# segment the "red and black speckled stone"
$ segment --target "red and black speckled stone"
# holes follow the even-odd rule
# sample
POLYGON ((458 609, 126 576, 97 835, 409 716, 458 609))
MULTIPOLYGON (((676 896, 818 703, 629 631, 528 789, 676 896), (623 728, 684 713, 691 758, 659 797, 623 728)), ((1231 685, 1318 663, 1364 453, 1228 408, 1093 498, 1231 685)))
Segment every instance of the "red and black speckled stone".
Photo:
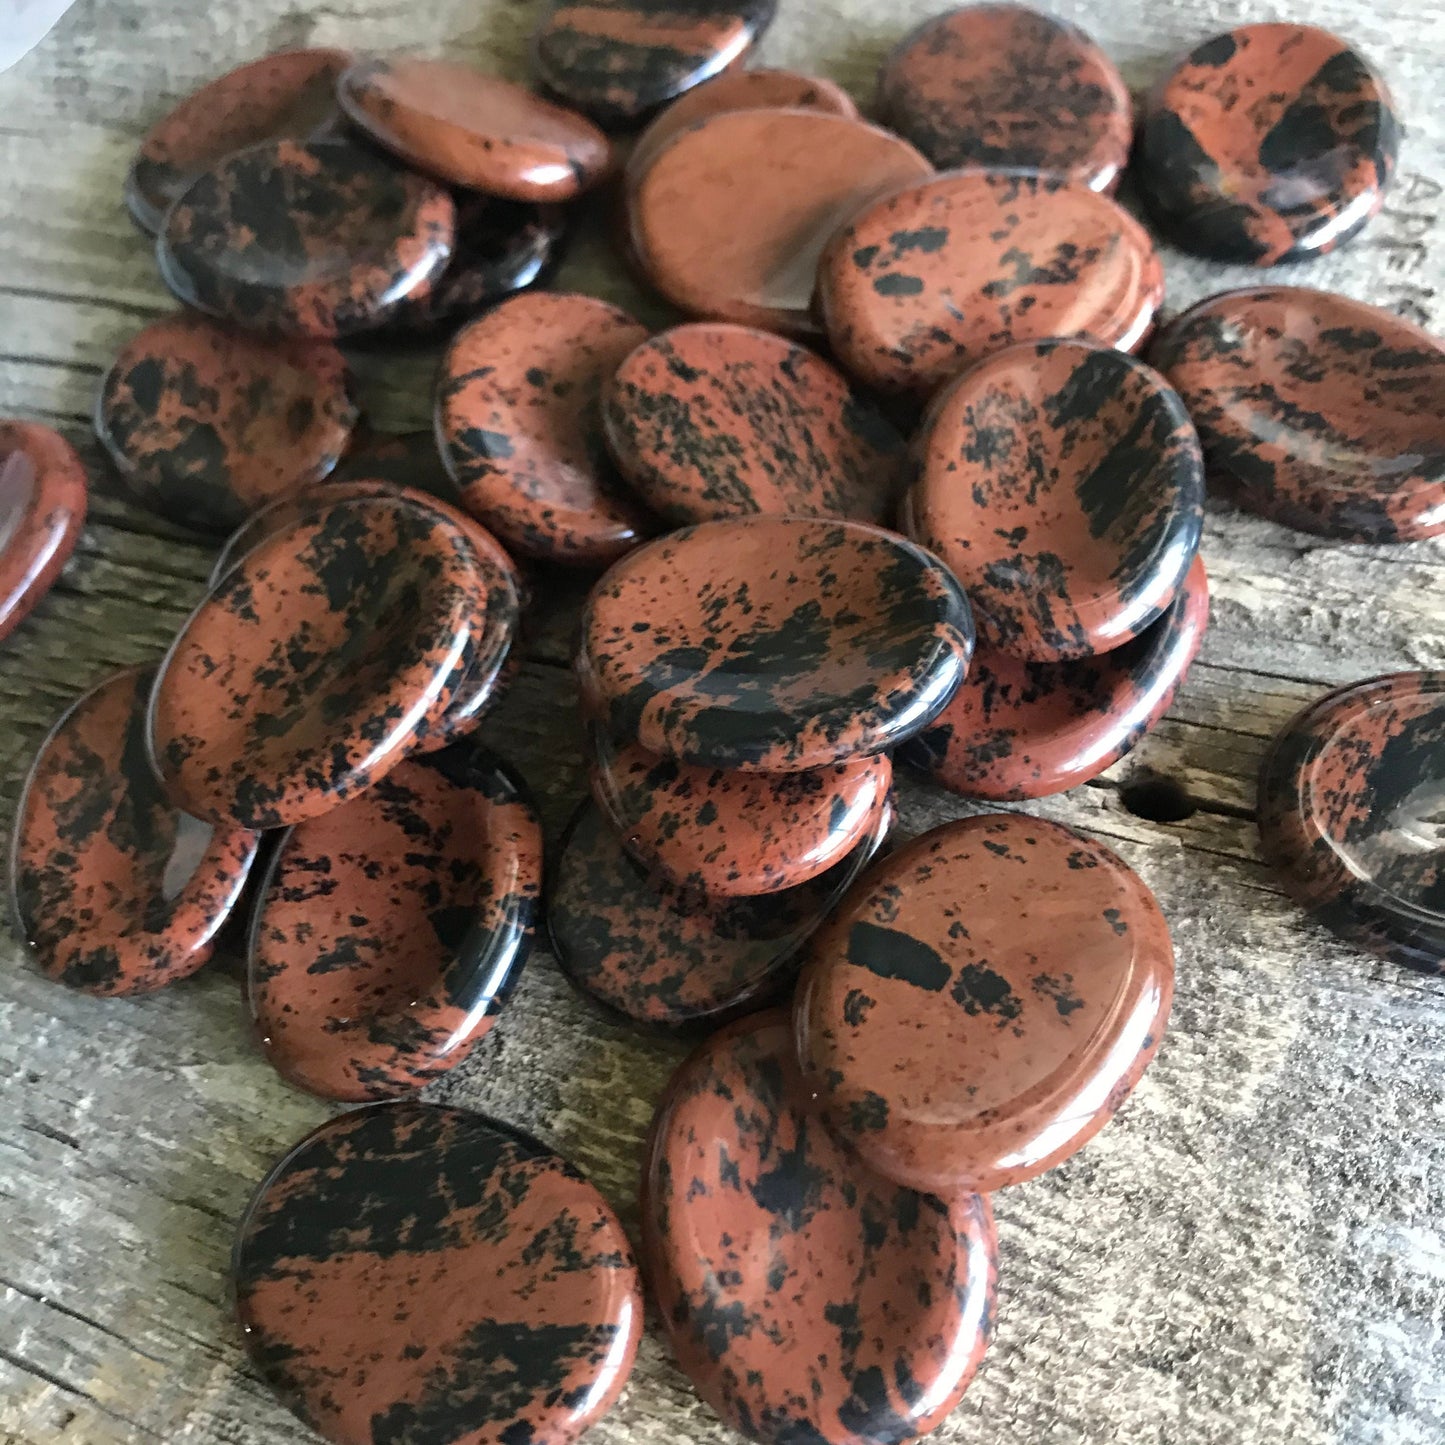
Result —
POLYGON ((585 709, 594 721, 658 754, 703 766, 766 772, 798 771, 886 750, 927 726, 961 684, 974 643, 973 621, 964 591, 937 558, 891 533, 859 523, 756 515, 685 528, 634 552, 613 567, 594 588, 582 613, 577 669, 585 709))
POLYGON ((1401 130, 1386 83, 1363 56, 1326 30, 1295 24, 1252 24, 1218 35, 1196 46, 1154 90, 1147 103, 1136 160, 1140 192, 1156 221, 1185 249, 1219 260, 1269 265, 1325 253, 1353 237, 1380 208, 1396 164, 1401 130))
POLYGON ((1445 848, 1439 827, 1445 795, 1445 672, 1406 672, 1364 681, 1334 691, 1301 711, 1276 738, 1260 769, 1258 820, 1264 854, 1277 867, 1288 891, 1324 925, 1351 942, 1426 973, 1445 973, 1445 848))
POLYGON ((1202 301, 1159 333, 1150 357, 1177 388, 1198 429, 1210 475, 1243 507, 1301 530, 1351 541, 1388 542, 1412 540, 1445 532, 1445 348, 1427 332, 1392 313, 1336 294, 1302 288, 1268 287, 1231 292, 1202 301))
POLYGON ((794 1018, 806 1086, 816 1091, 828 1125, 873 1168, 900 1183, 947 1197, 960 1190, 990 1191, 1034 1177, 1071 1155, 1101 1129, 1132 1091, 1159 1046, 1173 993, 1173 952, 1167 924, 1150 890, 1115 854, 1067 828, 1022 814, 991 814, 946 824, 913 840, 866 874, 828 925, 815 936, 795 997, 794 1018))
POLYGON ((353 435, 351 447, 328 479, 331 484, 380 481, 426 493, 455 508, 460 508, 460 493, 443 464, 434 429, 389 433, 372 431, 364 421, 353 435))
POLYGON ((131 668, 112 677, 76 702, 55 725, 32 766, 16 815, 10 878, 17 927, 45 974, 72 987, 104 996, 150 992, 196 971, 210 958, 213 940, 240 895, 259 845, 257 833, 232 825, 212 826, 179 812, 164 795, 147 758, 144 721, 153 670, 131 668))
POLYGON ((1004 349, 966 372, 936 398, 913 445, 915 476, 900 509, 903 531, 941 557, 969 593, 981 642, 994 649, 1041 662, 1087 656, 1121 646, 1160 616, 1176 595, 1199 548, 1205 471, 1200 444, 1182 401, 1155 371, 1123 353, 1085 341, 1040 341, 1004 349))
POLYGON ((231 1261, 237 1311, 249 1355, 262 1377, 294 1413, 334 1445, 453 1442, 457 1445, 569 1445, 610 1409, 630 1376, 643 1323, 638 1274, 621 1224, 596 1189, 564 1159, 505 1123, 460 1110, 404 1100, 346 1112, 308 1134, 273 1168, 251 1201, 238 1229, 231 1261))
POLYGON ((342 139, 311 142, 267 142, 227 157, 196 178, 167 215, 156 251, 162 279, 183 303, 251 330, 318 337, 346 336, 381 325, 408 298, 423 293, 442 276, 453 254, 456 219, 454 201, 444 187, 402 168, 375 150, 342 139))
POLYGON ((960 1192, 946 1202, 879 1178, 830 1137, 799 1077, 786 1016, 769 1014, 737 1025, 703 1044, 675 1073, 654 1119, 645 1162, 641 1205, 643 1253, 648 1282, 681 1369, 720 1417, 747 1437, 773 1445, 888 1445, 929 1433, 958 1404, 982 1359, 993 1327, 998 1251, 991 1207, 984 1195, 960 1192))

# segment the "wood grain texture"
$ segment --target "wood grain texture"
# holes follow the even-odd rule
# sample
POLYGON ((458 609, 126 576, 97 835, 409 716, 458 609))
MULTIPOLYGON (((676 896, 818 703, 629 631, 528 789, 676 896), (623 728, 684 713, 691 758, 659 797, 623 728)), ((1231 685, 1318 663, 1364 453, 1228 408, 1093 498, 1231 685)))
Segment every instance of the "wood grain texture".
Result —
MULTIPOLYGON (((1119 1119, 1065 1167, 1000 1196, 1001 1302, 997 1340, 973 1389, 936 1439, 983 1445, 1438 1445, 1445 1433, 1445 988, 1354 952, 1302 920, 1259 863, 1252 815, 1255 771, 1267 740, 1299 706, 1333 684, 1395 669, 1445 665, 1445 539, 1395 548, 1332 545, 1211 505, 1203 549, 1214 583, 1213 623, 1201 659, 1165 724, 1109 776, 1032 810, 1105 838, 1156 888, 1177 938, 1179 986, 1171 1030, 1155 1067, 1119 1119), (1150 774, 1181 783, 1196 810, 1181 823, 1156 824, 1129 813, 1120 790, 1150 774)), ((224 1278, 233 1222, 272 1158, 329 1110, 275 1078, 250 1040, 233 957, 157 997, 135 1002, 81 998, 35 976, 8 933, 0 942, 0 1441, 8 1445, 281 1445, 310 1439, 245 1367, 224 1278)), ((338 0, 302 12, 289 0, 200 7, 185 0, 81 0, 53 36, 0 82, 0 169, 8 204, 0 241, 0 413, 49 420, 83 442, 98 377, 124 338, 170 306, 120 202, 120 179, 137 138, 169 104, 218 71, 278 45, 313 43, 448 53, 519 77, 536 0, 338 0)), ((28 761, 56 713, 113 667, 157 656, 203 588, 211 551, 124 500, 87 442, 96 498, 72 567, 0 658, 0 804, 9 818, 28 761)), ((586 1167, 632 1226, 639 1146, 656 1096, 681 1050, 624 1033, 579 1002, 541 948, 488 1043, 432 1095, 496 1113, 538 1133, 586 1167)), ((1392 203, 1359 242, 1278 279, 1339 289, 1436 326, 1445 316, 1445 110, 1438 87, 1445 23, 1442 0, 1321 0, 1306 18, 1347 34, 1387 70, 1409 129, 1392 203)), ((581 584, 547 576, 527 669, 485 735, 532 779, 554 838, 583 784, 566 654, 581 584)), ((878 61, 934 1, 785 0, 764 59, 835 76, 867 104, 878 61)), ((1056 8, 1095 33, 1141 88, 1189 42, 1246 19, 1289 18, 1282 8, 1177 0, 1069 0, 1056 8)), ((651 1334, 622 1405, 589 1439, 613 1445, 735 1441, 699 1402, 651 1334)), ((435 352, 356 355, 370 409, 381 425, 425 425, 435 352)), ((559 283, 608 296, 655 324, 667 319, 593 240, 577 246, 559 283)), ((1170 310, 1258 275, 1168 254, 1170 310)), ((902 800, 907 833, 970 810, 931 787, 907 783, 902 800)))

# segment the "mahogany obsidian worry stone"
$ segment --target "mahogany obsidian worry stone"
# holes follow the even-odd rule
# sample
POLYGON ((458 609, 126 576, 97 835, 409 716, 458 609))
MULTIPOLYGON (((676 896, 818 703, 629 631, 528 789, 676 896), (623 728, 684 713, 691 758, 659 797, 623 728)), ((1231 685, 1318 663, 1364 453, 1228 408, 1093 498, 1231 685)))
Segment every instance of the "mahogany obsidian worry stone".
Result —
POLYGON ((915 477, 901 507, 903 530, 946 562, 970 595, 981 641, 992 648, 1042 662, 1106 652, 1136 636, 1171 604, 1199 548, 1205 473, 1200 445, 1182 401, 1155 371, 1123 353, 1085 341, 1040 341, 1004 349, 966 372, 937 397, 914 444, 915 477))
POLYGON ((88 485, 83 465, 71 445, 56 431, 36 423, 0 419, 0 640, 9 635, 51 589, 73 552, 84 525, 88 503, 88 485))
POLYGON ((984 1195, 960 1192, 947 1201, 892 1184, 865 1167, 823 1128, 797 1068, 785 1015, 770 1014, 745 1021, 705 1042, 675 1073, 655 1115, 644 1165, 641 1207, 643 1256, 648 1282, 680 1366, 722 1420, 753 1439, 775 1445, 879 1445, 927 1434, 958 1404, 982 1359, 993 1327, 998 1251, 991 1207, 984 1195))
POLYGON ((1149 96, 1136 159, 1139 187, 1150 212, 1176 242, 1196 254, 1221 260, 1269 265, 1328 252, 1353 237, 1380 208, 1396 163, 1401 130, 1385 82, 1365 58, 1327 30, 1296 24, 1270 23, 1243 26, 1202 42, 1187 54, 1149 96))
POLYGON ((558 965, 578 989, 611 1012, 656 1032, 703 1030, 772 1003, 792 986, 803 946, 884 841, 892 820, 891 809, 881 814, 872 832, 827 872, 788 890, 759 896, 707 900, 646 873, 627 852, 607 817, 589 801, 574 815, 550 878, 546 916, 558 965))
POLYGON ((1099 191, 1113 191, 1127 162, 1133 137, 1133 112, 1129 92, 1113 63, 1087 35, 1069 23, 1013 3, 967 5, 927 20, 904 39, 881 69, 877 109, 883 122, 909 140, 941 170, 972 166, 1021 168, 1062 175, 1099 191))
POLYGON ((1173 993, 1173 953, 1167 924, 1149 888, 1112 852, 1066 828, 1022 814, 991 814, 949 823, 917 838, 869 871, 812 945, 795 1000, 794 1018, 807 1087, 816 1091, 830 1127, 872 1167, 900 1183, 946 1196, 967 1188, 986 1192, 1033 1177, 1072 1154, 1097 1132, 1128 1097, 1158 1048, 1173 993))
POLYGON ((445 189, 361 145, 340 139, 310 142, 270 141, 228 156, 197 177, 168 213, 156 252, 162 279, 183 303, 252 330, 322 337, 344 336, 379 326, 409 297, 425 291, 444 273, 453 251, 456 218, 454 200, 445 189))
POLYGON ((927 726, 953 695, 966 671, 974 640, 971 612, 962 589, 937 558, 895 535, 864 524, 792 517, 747 517, 686 528, 645 546, 617 563, 593 589, 582 614, 577 668, 584 708, 592 720, 658 754, 703 766, 769 772, 798 771, 890 748, 927 726))
POLYGON ((351 63, 351 55, 339 49, 290 49, 267 55, 218 77, 181 102, 146 133, 125 181, 125 201, 136 223, 150 234, 160 231, 166 212, 197 176, 226 157, 259 142, 284 138, 299 140, 318 138, 332 130, 339 118, 335 94, 336 79, 351 63))
POLYGON ((286 338, 266 339, 229 331, 200 316, 178 314, 153 323, 124 345, 102 385, 96 406, 95 431, 132 496, 167 518, 211 533, 231 531, 259 507, 328 476, 345 450, 359 414, 350 394, 346 361, 331 343, 286 338))
POLYGON ((879 523, 890 513, 902 479, 905 443, 893 424, 826 360, 775 334, 726 323, 706 322, 675 327, 642 344, 619 365, 604 391, 602 416, 607 443, 624 476, 659 515, 675 526, 750 513, 832 516, 879 523))
POLYGON ((1025 661, 981 646, 975 653, 963 686, 931 726, 900 749, 899 758, 931 775, 941 785, 964 796, 1002 800, 1036 798, 1066 790, 1095 777, 1132 750, 1166 713, 1200 648, 1210 613, 1208 581, 1202 560, 1196 557, 1177 597, 1165 613, 1133 640, 1103 655, 1060 662, 1025 661))
POLYGON ((776 0, 656 0, 558 0, 543 18, 533 39, 533 68, 544 85, 556 95, 608 126, 635 124, 657 108, 728 68, 750 50, 774 17, 776 0))
POLYGON ((443 464, 434 428, 397 433, 373 432, 364 422, 353 435, 351 447, 328 479, 330 485, 361 481, 389 483, 398 487, 421 491, 455 508, 461 507, 459 491, 443 464))
POLYGON ((1445 344, 1393 313, 1335 294, 1302 288, 1268 287, 1231 292, 1202 301, 1161 331, 1150 356, 1178 390, 1199 432, 1211 478, 1225 485, 1234 499, 1249 510, 1306 531, 1351 541, 1388 542, 1418 539, 1445 531, 1445 344))
POLYGON ((178 811, 165 796, 145 754, 145 714, 153 670, 146 668, 119 672, 81 698, 57 722, 32 765, 16 815, 10 878, 17 927, 45 974, 67 985, 100 995, 136 994, 155 990, 198 970, 211 956, 213 939, 239 897, 258 848, 258 835, 236 825, 213 826, 178 811))
POLYGON ((533 1138, 486 1116, 411 1100, 347 1111, 308 1134, 272 1169, 249 1204, 236 1236, 231 1262, 237 1310, 248 1352, 259 1373, 294 1413, 333 1445, 434 1441, 470 1445, 569 1445, 611 1408, 631 1373, 643 1322, 639 1280, 626 1235, 612 1210, 581 1173, 533 1138))
POLYGON ((1331 692, 1302 711, 1278 734, 1260 770, 1258 821, 1264 854, 1279 870, 1287 890, 1325 925, 1343 938, 1406 965, 1431 973, 1445 972, 1445 771, 1445 672, 1407 672, 1367 680, 1331 692))
POLYGON ((489 1031, 530 951, 542 880, 542 828, 525 783, 502 758, 465 744, 423 758, 406 760, 373 787, 333 811, 288 830, 275 850, 258 896, 249 949, 248 992, 253 1021, 267 1056, 283 1077, 321 1096, 352 1101, 409 1093, 456 1066, 489 1031))

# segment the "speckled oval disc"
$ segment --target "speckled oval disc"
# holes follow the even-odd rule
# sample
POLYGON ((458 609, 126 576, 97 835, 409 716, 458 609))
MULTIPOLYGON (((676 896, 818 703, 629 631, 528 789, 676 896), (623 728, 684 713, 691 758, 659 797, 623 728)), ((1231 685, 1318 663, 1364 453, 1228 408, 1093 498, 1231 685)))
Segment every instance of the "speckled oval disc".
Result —
POLYGON ((883 122, 912 142, 938 167, 1015 167, 1061 175, 1098 191, 1113 191, 1128 159, 1133 136, 1133 112, 1129 92, 1114 64, 1092 39, 1074 25, 1015 3, 969 5, 929 19, 907 36, 884 65, 879 80, 878 111, 883 122))
POLYGON ((744 110, 712 115, 680 134, 659 152, 629 191, 630 240, 639 263, 661 295, 687 313, 798 335, 816 335, 812 301, 819 257, 833 231, 877 192, 929 176, 933 169, 915 149, 893 134, 851 118, 806 110, 744 110))
POLYGON ((457 1109, 403 1100, 350 1111, 324 1123, 294 1146, 263 1181, 240 1223, 231 1258, 236 1307, 247 1349, 260 1375, 297 1416, 332 1444, 568 1445, 611 1408, 630 1376, 642 1327, 640 1286, 626 1235, 612 1210, 582 1174, 542 1144, 499 1121, 457 1109))
POLYGON ((904 531, 944 560, 971 596, 980 640, 992 648, 1037 661, 1087 656, 1119 647, 1159 617, 1176 595, 1199 547, 1205 474, 1200 445, 1182 401, 1155 371, 1123 353, 1083 341, 1041 341, 1004 349, 963 374, 937 398, 914 444, 914 478, 900 510, 904 531))
POLYGON ((607 565, 655 529, 651 518, 620 486, 603 441, 599 396, 615 368, 649 333, 620 308, 582 294, 534 293, 512 299, 471 324, 455 338, 439 373, 436 424, 443 457, 462 492, 464 506, 522 555, 581 565, 607 565))
POLYGON ((1350 541, 1405 542, 1445 531, 1445 345, 1420 328, 1387 311, 1335 294, 1301 288, 1268 287, 1226 293, 1201 302, 1164 329, 1151 349, 1151 358, 1179 391, 1199 432, 1211 478, 1223 483, 1242 507, 1303 530, 1350 541))
POLYGON ((800 1079, 785 1015, 770 1014, 741 1023, 705 1042, 674 1074, 654 1119, 643 1171, 642 1246, 648 1282, 678 1362, 703 1398, 732 1428, 769 1445, 869 1445, 912 1440, 938 1426, 967 1389, 989 1342, 994 1312, 998 1251, 991 1206, 983 1195, 962 1192, 947 1202, 889 1183, 861 1164, 822 1129, 800 1079))
POLYGON ((1434 973, 1445 972, 1445 846, 1439 825, 1445 805, 1445 672, 1408 672, 1372 679, 1336 690, 1304 709, 1284 728, 1265 757, 1260 773, 1258 818, 1262 847, 1291 894, 1328 928, 1352 942, 1411 967, 1434 973))
POLYGON ((227 157, 196 178, 168 213, 156 252, 162 279, 183 303, 251 330, 318 337, 345 336, 381 325, 404 300, 427 290, 444 272, 453 252, 456 206, 446 189, 401 167, 376 151, 340 139, 303 143, 288 141, 264 143, 227 157))
POLYGON ((818 284, 821 309, 836 357, 857 379, 886 391, 928 396, 964 367, 1013 342, 1079 335, 1130 352, 1147 339, 1165 287, 1161 262, 1144 228, 1109 198, 1078 184, 1022 172, 957 171, 903 190, 862 209, 831 241, 819 265, 818 284))
POLYGON ((1364 57, 1328 31, 1298 24, 1253 24, 1215 36, 1189 52, 1149 96, 1136 158, 1138 187, 1152 215, 1181 247, 1212 259, 1268 265, 1325 253, 1352 238, 1380 208, 1396 163, 1401 129, 1385 81, 1364 57))
POLYGON ((964 796, 1006 801, 1040 797, 1072 788, 1096 776, 1131 751, 1167 712, 1201 645, 1209 614, 1208 580, 1202 560, 1196 557, 1178 596, 1165 613, 1134 640, 1102 656, 1062 662, 1031 662, 980 646, 973 657, 965 683, 932 725, 900 749, 899 758, 929 774, 939 784, 964 796))
POLYGON ((160 231, 165 213, 197 176, 227 156, 261 141, 284 138, 303 140, 329 133, 340 119, 335 96, 336 79, 351 62, 351 56, 343 50, 322 48, 279 51, 250 62, 213 80, 179 104, 147 133, 126 177, 125 200, 136 223, 151 234, 160 231))
POLYGON ((620 364, 604 391, 602 416, 607 443, 624 476, 659 515, 676 526, 750 513, 832 516, 879 523, 890 513, 902 479, 904 441, 892 423, 827 361, 776 334, 714 321, 676 327, 645 342, 620 364))
POLYGON ((81 698, 56 723, 32 765, 16 815, 9 873, 16 921, 40 968, 54 980, 97 995, 126 995, 152 991, 195 972, 211 957, 212 941, 240 895, 258 848, 258 834, 233 825, 213 826, 178 811, 164 795, 147 759, 144 720, 153 669, 121 671, 81 698))
POLYGON ((345 449, 359 414, 350 394, 345 359, 327 342, 256 338, 225 329, 202 317, 180 314, 152 323, 123 347, 103 383, 96 406, 96 432, 129 490, 138 501, 172 520, 210 532, 228 532, 261 506, 329 475, 345 449))
POLYGON ((616 564, 595 587, 582 614, 577 668, 585 710, 618 737, 633 738, 653 753, 709 767, 779 772, 819 767, 889 748, 925 727, 949 701, 965 674, 975 634, 965 593, 938 559, 893 534, 863 524, 788 517, 750 517, 702 524, 657 540, 616 564))
POLYGON ((1173 994, 1173 953, 1167 923, 1145 884, 1112 852, 1067 828, 1022 814, 988 814, 946 824, 913 840, 867 873, 826 928, 815 936, 796 996, 794 1015, 803 1070, 831 1128, 871 1166, 892 1179, 945 1197, 964 1188, 986 1192, 1033 1177, 1072 1154, 1103 1127, 1136 1085, 1159 1045, 1173 994))
POLYGON ((72 554, 83 528, 88 506, 88 483, 83 465, 72 446, 58 433, 40 424, 0 419, 0 640, 9 635, 52 588, 72 554))

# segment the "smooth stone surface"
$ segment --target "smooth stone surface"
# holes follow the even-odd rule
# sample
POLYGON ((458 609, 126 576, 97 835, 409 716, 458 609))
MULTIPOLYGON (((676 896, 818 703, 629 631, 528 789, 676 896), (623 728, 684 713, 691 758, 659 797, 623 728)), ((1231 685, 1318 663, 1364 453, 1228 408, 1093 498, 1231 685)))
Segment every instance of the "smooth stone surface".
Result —
POLYGON ((351 396, 346 361, 334 345, 283 338, 267 339, 237 333, 193 314, 177 314, 151 324, 123 346, 102 385, 96 407, 95 430, 131 495, 148 508, 174 521, 212 533, 232 531, 258 508, 330 475, 345 450, 360 414, 351 396))
POLYGON ((985 814, 934 828, 869 871, 811 947, 795 1000, 794 1018, 806 1085, 816 1091, 829 1126, 873 1168, 900 1183, 946 1196, 965 1189, 987 1192, 1034 1177, 1069 1156, 1096 1134, 1129 1096, 1159 1046, 1173 993, 1173 953, 1167 924, 1149 888, 1113 853, 1070 829, 1022 814, 985 814))
POLYGON ((279 139, 308 140, 331 132, 339 120, 335 91, 337 77, 352 63, 350 53, 335 48, 282 50, 248 63, 220 76, 186 98, 147 132, 131 165, 124 187, 125 202, 137 224, 152 235, 161 230, 166 212, 197 176, 231 154, 263 141, 279 139))
POLYGON ((1396 164, 1401 128, 1385 81, 1364 57, 1327 31, 1299 24, 1253 24, 1215 36, 1192 49, 1150 94, 1140 135, 1136 168, 1140 192, 1155 219, 1181 247, 1212 259, 1268 265, 1325 253, 1351 239, 1380 208, 1396 164))
POLYGON ((328 814, 291 828, 278 843, 257 895, 248 959, 248 996, 254 1027, 270 1062, 286 1079, 323 1097, 345 1100, 376 1099, 415 1091, 459 1064, 490 1030, 529 954, 540 905, 543 841, 540 821, 524 780, 498 755, 465 744, 424 758, 405 761, 370 789, 328 814))
POLYGON ((973 367, 939 394, 913 444, 915 477, 900 509, 903 531, 941 557, 969 593, 981 641, 992 648, 1038 662, 1104 653, 1136 636, 1171 605, 1199 548, 1205 473, 1200 445, 1182 401, 1154 370, 1122 353, 1084 341, 1041 341, 1006 349, 973 367))
POLYGON ((464 506, 521 555, 579 565, 607 565, 635 546, 656 527, 649 515, 620 485, 603 440, 599 397, 617 364, 648 336, 647 329, 619 308, 582 294, 535 293, 512 299, 471 324, 456 337, 439 369, 436 426, 443 457, 461 492, 464 506))
POLYGON ((859 380, 880 390, 926 396, 970 364, 1007 345, 1040 338, 1085 336, 1125 351, 1135 351, 1149 335, 1165 287, 1161 262, 1145 230, 1111 199, 1074 183, 1022 172, 957 171, 902 190, 862 208, 832 239, 819 264, 817 294, 836 359, 859 380))
POLYGON ((754 513, 839 517, 879 523, 890 513, 903 478, 905 441, 890 421, 826 360, 776 334, 712 321, 675 327, 649 340, 623 360, 604 389, 602 415, 607 445, 626 479, 658 515, 674 526, 754 513))
POLYGON ((599 732, 594 737, 590 778, 593 797, 634 859, 669 883, 706 897, 756 896, 795 887, 825 872, 877 831, 889 804, 893 768, 887 754, 862 757, 816 770, 779 774, 728 772, 663 759, 634 744, 615 743, 599 732))
POLYGON ((247 1351, 261 1376, 298 1417, 334 1445, 436 1441, 470 1445, 568 1445, 611 1408, 631 1373, 643 1322, 639 1280, 626 1235, 612 1210, 580 1172, 532 1138, 483 1114, 404 1100, 343 1113, 307 1135, 267 1174, 241 1219, 232 1254, 233 1293, 247 1351))
POLYGON ((1096 777, 1132 750, 1167 712, 1201 646, 1209 615, 1209 587, 1203 561, 1196 557, 1177 598, 1160 618, 1130 643, 1101 656, 1062 662, 1030 662, 982 647, 975 652, 965 683, 932 725, 900 749, 899 757, 962 796, 1002 800, 1037 798, 1064 791, 1096 777))
POLYGON ((434 428, 398 433, 376 432, 363 422, 353 435, 351 447, 328 479, 329 485, 361 481, 379 481, 423 492, 455 508, 460 508, 460 493, 443 464, 434 428))
POLYGON ((88 481, 79 456, 60 434, 40 424, 0 419, 0 641, 16 629, 54 585, 74 551, 84 525, 88 504, 88 481))
POLYGON ((785 1015, 771 1014, 742 1023, 704 1043, 674 1074, 654 1120, 643 1171, 642 1248, 648 1282, 679 1365, 711 1408, 746 1437, 776 1445, 875 1445, 912 1439, 938 1426, 965 1393, 988 1345, 996 1305, 997 1247, 991 1205, 982 1194, 962 1193, 948 1203, 887 1182, 842 1149, 820 1124, 798 1072, 785 1015))
POLYGON ((685 6, 674 0, 558 0, 543 17, 533 38, 533 70, 550 91, 608 127, 635 124, 659 107, 726 70, 749 52, 773 18, 777 0, 689 0, 685 6))
POLYGON ((766 895, 710 901, 647 874, 627 852, 607 817, 590 801, 573 817, 549 880, 546 916, 557 963, 577 989, 610 1012, 649 1030, 675 1032, 702 1031, 777 1001, 794 983, 803 946, 884 841, 892 814, 881 816, 873 833, 826 873, 792 889, 766 895))
POLYGON ((1015 167, 1061 175, 1099 191, 1114 191, 1128 158, 1133 136, 1133 111, 1129 93, 1115 65, 1093 40, 1074 25, 1014 3, 968 5, 927 20, 902 41, 881 70, 877 106, 882 122, 909 140, 941 170, 968 166, 1015 167))
POLYGON ((1182 396, 1200 435, 1211 479, 1222 483, 1240 506, 1302 530, 1351 542, 1407 541, 1445 532, 1445 344, 1393 313, 1331 293, 1301 288, 1265 287, 1227 293, 1202 301, 1161 331, 1149 355, 1182 396))
POLYGON ((863 524, 788 517, 752 517, 702 524, 657 540, 616 564, 593 589, 582 614, 577 668, 585 712, 618 737, 634 738, 651 752, 708 767, 773 772, 807 770, 890 748, 928 725, 956 691, 966 671, 975 638, 968 600, 940 561, 896 535, 863 524))
POLYGON ((211 957, 213 939, 240 896, 258 848, 258 834, 234 825, 213 826, 179 812, 165 796, 145 755, 145 716, 153 670, 132 668, 114 675, 78 700, 57 722, 33 762, 16 812, 10 862, 10 881, 15 920, 39 967, 53 979, 89 993, 114 996, 150 992, 195 972, 211 957))
POLYGON ((521 201, 567 201, 596 185, 612 167, 612 147, 605 134, 583 116, 557 106, 524 87, 454 61, 413 56, 358 60, 337 82, 337 97, 349 120, 407 164, 454 184, 521 201))
POLYGON ((348 336, 381 325, 408 297, 423 293, 443 275, 453 253, 456 219, 454 201, 444 187, 400 167, 382 155, 346 140, 265 143, 226 157, 196 178, 168 213, 156 250, 162 279, 183 303, 251 330, 318 337, 348 336))
POLYGON ((687 313, 797 335, 816 335, 819 329, 811 309, 819 257, 834 230, 878 191, 928 177, 933 169, 913 147, 894 135, 859 121, 817 111, 748 110, 709 116, 671 141, 648 166, 629 191, 630 239, 640 265, 662 296, 687 313))
POLYGON ((1445 672, 1409 672, 1371 679, 1335 690, 1302 710, 1277 736, 1261 767, 1258 816, 1262 847, 1290 893, 1324 925, 1351 942, 1429 974, 1445 972, 1445 837, 1440 829, 1445 810, 1445 672))

